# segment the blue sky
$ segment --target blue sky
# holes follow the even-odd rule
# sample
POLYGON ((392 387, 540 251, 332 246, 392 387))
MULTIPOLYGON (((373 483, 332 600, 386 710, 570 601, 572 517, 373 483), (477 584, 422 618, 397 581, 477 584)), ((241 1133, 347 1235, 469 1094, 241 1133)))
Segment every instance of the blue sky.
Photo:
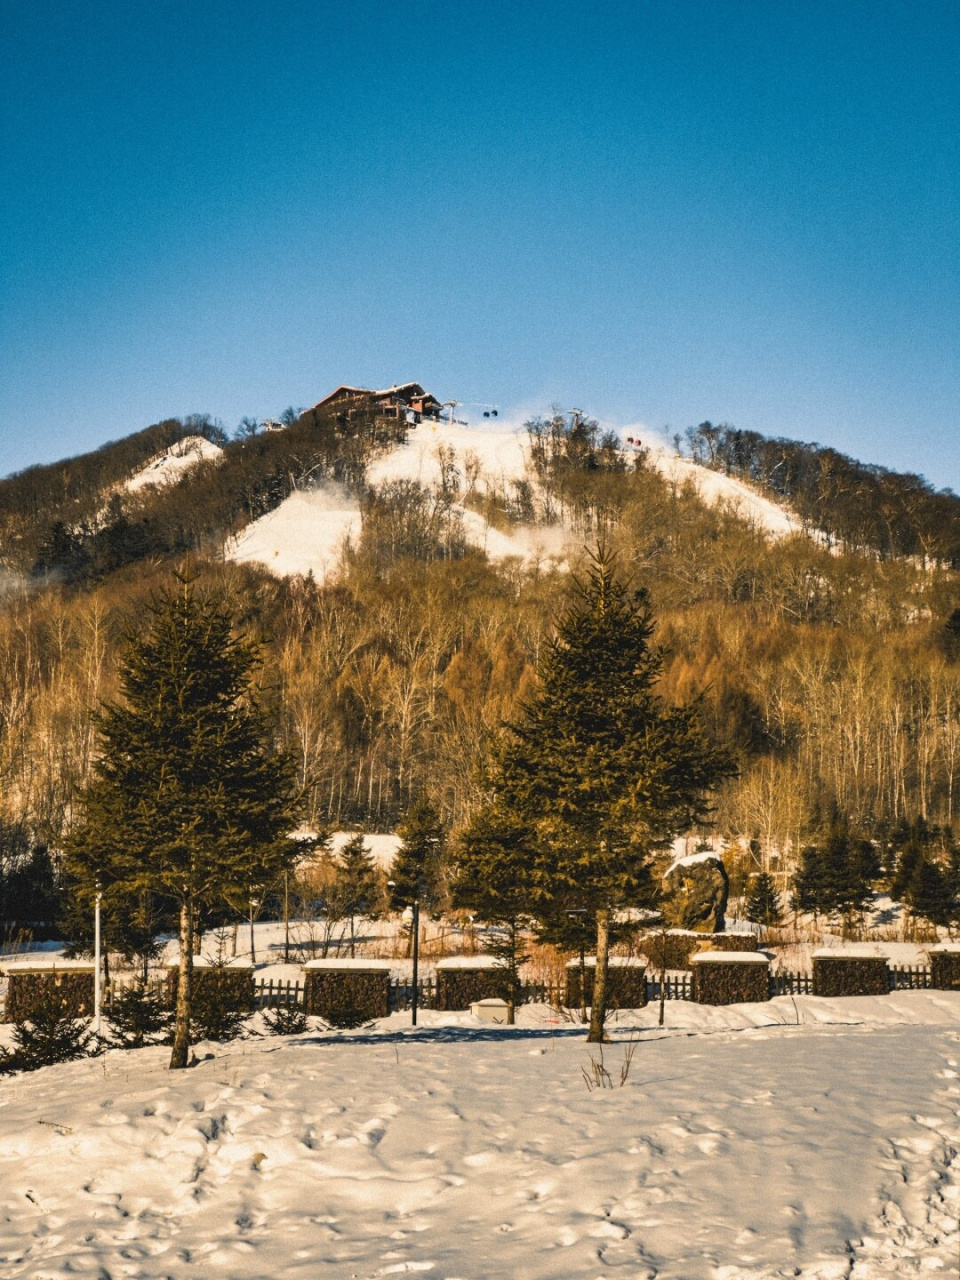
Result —
POLYGON ((340 382, 379 386, 414 377, 441 397, 514 406, 578 405, 609 419, 680 430, 705 418, 823 443, 960 488, 960 3, 738 0, 568 3, 564 0, 325 2, 0 0, 0 473, 81 451, 168 416, 209 411, 231 430, 240 418, 313 403, 340 382))

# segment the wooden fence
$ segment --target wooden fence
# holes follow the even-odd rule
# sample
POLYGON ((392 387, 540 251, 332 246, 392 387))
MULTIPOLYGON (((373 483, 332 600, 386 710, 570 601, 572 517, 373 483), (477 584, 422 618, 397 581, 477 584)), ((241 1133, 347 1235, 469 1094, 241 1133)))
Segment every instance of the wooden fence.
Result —
MULTIPOLYGON (((258 1010, 301 1005, 303 1001, 303 984, 301 980, 257 979, 255 985, 254 1008, 258 1010)), ((778 971, 770 974, 770 996, 806 995, 812 993, 812 976, 810 972, 778 971)), ((521 986, 519 1004, 544 1004, 559 1008, 564 1007, 566 993, 564 985, 553 983, 525 983, 521 986)), ((890 966, 890 991, 928 989, 931 984, 931 970, 926 966, 890 966)), ((664 995, 665 1000, 692 1000, 692 974, 683 972, 665 974, 664 995)), ((392 1012, 409 1010, 412 1006, 413 983, 391 978, 389 985, 389 1007, 392 1012)), ((424 1009, 434 1009, 436 1004, 436 981, 429 977, 418 982, 418 1006, 424 1009)), ((646 978, 648 1003, 658 1002, 660 998, 660 976, 650 976, 646 978)), ((125 984, 114 978, 104 992, 104 1008, 109 1009, 115 995, 125 984)), ((162 980, 150 984, 151 991, 162 992, 162 980)))
POLYGON ((299 980, 292 981, 268 980, 261 979, 256 982, 255 989, 255 1008, 259 1010, 296 1006, 303 1004, 303 983, 299 980))
POLYGON ((929 967, 917 966, 890 966, 890 990, 911 989, 927 989, 931 987, 932 977, 932 971, 929 967))
POLYGON ((770 974, 770 985, 771 997, 784 996, 792 996, 812 993, 812 974, 808 972, 779 971, 770 974))

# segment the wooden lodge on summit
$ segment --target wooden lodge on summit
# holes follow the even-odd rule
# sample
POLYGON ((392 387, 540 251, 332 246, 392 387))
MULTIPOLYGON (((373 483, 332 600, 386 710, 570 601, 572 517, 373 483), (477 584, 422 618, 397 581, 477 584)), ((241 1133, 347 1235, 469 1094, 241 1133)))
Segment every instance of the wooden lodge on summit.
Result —
POLYGON ((442 403, 417 383, 411 382, 380 390, 371 390, 342 385, 314 406, 315 410, 335 407, 349 415, 355 412, 373 412, 377 417, 402 419, 414 425, 425 419, 438 419, 442 403))

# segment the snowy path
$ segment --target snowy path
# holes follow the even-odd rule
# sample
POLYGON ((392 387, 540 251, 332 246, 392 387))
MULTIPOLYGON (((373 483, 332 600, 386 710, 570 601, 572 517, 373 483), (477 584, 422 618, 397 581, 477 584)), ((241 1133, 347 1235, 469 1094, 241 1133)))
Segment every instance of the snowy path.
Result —
MULTIPOLYGON (((378 1033, 235 1042, 187 1073, 168 1074, 163 1049, 121 1054, 0 1082, 0 1275, 37 1279, 220 1276, 233 1280, 341 1280, 418 1272, 445 1280, 593 1280, 597 1277, 752 1280, 784 1275, 859 1280, 956 1273, 960 1234, 960 996, 915 991, 886 1000, 773 1002, 777 1017, 800 1010, 804 1026, 750 1027, 737 1010, 715 1011, 697 1028, 659 1031, 653 1009, 637 1018, 640 1044, 625 1088, 590 1093, 580 1073, 589 1060, 580 1028, 547 1025, 549 1010, 529 1009, 517 1030, 482 1029, 466 1016, 425 1015, 434 1025, 413 1033, 399 1014, 378 1033)), ((605 1060, 617 1078, 627 1032, 618 1028, 605 1060)), ((668 1014, 695 1022, 697 1009, 673 1007, 668 1014)))

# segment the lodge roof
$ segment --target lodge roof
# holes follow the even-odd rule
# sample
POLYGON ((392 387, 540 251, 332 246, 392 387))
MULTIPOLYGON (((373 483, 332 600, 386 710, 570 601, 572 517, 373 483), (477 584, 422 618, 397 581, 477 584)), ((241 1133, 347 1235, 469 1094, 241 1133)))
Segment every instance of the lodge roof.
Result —
POLYGON ((331 393, 320 401, 315 407, 319 408, 345 395, 366 396, 376 399, 380 399, 390 396, 398 396, 404 399, 415 398, 423 398, 436 401, 436 397, 426 392, 422 386, 414 381, 377 390, 357 387, 346 384, 340 385, 331 393))

